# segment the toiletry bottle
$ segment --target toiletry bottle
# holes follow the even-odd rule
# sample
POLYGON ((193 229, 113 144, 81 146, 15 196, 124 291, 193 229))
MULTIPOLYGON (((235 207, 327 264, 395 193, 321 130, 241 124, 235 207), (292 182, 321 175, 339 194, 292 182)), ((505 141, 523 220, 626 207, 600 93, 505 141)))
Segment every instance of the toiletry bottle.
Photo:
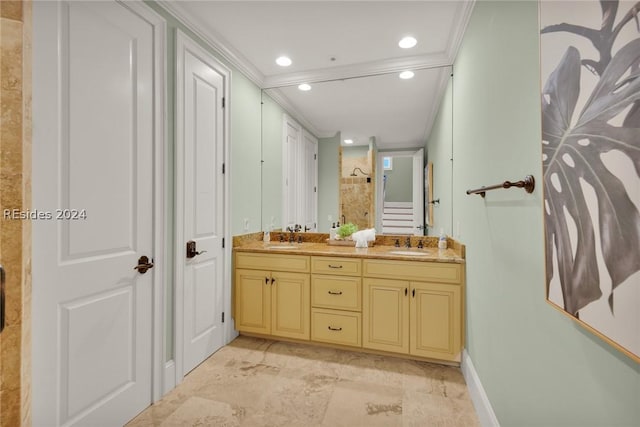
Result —
POLYGON ((263 237, 263 241, 265 244, 269 244, 271 239, 270 238, 270 232, 268 229, 266 232, 265 230, 263 237))
POLYGON ((330 231, 329 236, 330 240, 335 240, 336 238, 337 230, 336 225, 337 224, 333 223, 331 228, 330 231))
POLYGON ((441 249, 447 249, 447 241, 446 236, 443 229, 441 229, 438 243, 438 248, 441 249))

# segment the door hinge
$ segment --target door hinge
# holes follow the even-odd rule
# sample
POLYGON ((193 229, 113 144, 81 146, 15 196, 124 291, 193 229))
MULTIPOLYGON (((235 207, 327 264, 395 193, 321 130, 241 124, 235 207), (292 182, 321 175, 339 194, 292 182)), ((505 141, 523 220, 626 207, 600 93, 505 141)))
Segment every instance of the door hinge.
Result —
POLYGON ((314 186, 314 193, 317 192, 317 187, 314 186))
POLYGON ((222 108, 225 108, 225 97, 222 97, 222 108))
POLYGON ((222 320, 221 318, 223 324, 225 321, 225 314, 226 313, 222 312, 222 320))
POLYGON ((314 160, 317 160, 317 154, 314 154, 314 160))
POLYGON ((226 172, 226 166, 224 162, 222 165, 222 173, 225 174, 226 172))
POLYGON ((225 248, 225 239, 223 236, 222 241, 222 248, 225 248))

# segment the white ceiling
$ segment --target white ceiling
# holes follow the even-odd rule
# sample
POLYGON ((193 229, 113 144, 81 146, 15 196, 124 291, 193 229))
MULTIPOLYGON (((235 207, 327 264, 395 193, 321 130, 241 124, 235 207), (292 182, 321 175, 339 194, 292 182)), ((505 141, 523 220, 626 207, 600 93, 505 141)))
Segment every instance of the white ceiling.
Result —
POLYGON ((173 13, 260 87, 267 88, 296 85, 271 91, 271 95, 318 137, 334 136, 339 130, 344 138, 352 135, 358 143, 367 143, 370 136, 376 137, 378 147, 391 149, 422 146, 431 126, 451 70, 438 68, 452 64, 473 6, 473 0, 417 1, 237 1, 160 1, 162 5, 173 13), (419 40, 417 46, 411 49, 400 49, 397 42, 408 34, 419 40), (281 55, 289 56, 294 63, 286 68, 275 65, 275 58, 281 55), (399 80, 397 73, 407 69, 415 70, 417 76, 410 80, 399 80), (326 82, 312 85, 312 91, 300 92, 296 86, 303 83, 326 82), (350 79, 356 76, 373 76, 365 78, 350 79))

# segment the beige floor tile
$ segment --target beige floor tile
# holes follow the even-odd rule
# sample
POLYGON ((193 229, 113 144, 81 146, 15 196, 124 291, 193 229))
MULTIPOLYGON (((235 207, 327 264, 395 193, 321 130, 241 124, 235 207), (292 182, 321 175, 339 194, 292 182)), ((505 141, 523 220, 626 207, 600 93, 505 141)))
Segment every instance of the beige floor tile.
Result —
POLYGON ((463 399, 450 398, 434 395, 425 390, 414 389, 412 390, 405 390, 403 398, 403 426, 412 427, 474 427, 479 426, 472 403, 469 398, 463 399))
POLYGON ((438 427, 477 426, 478 422, 461 373, 458 368, 385 356, 372 355, 302 344, 281 342, 245 337, 239 337, 213 355, 190 373, 180 385, 129 423, 127 427, 164 426, 315 427, 341 426, 356 427, 395 426, 438 427))
POLYGON ((296 372, 284 370, 274 381, 273 385, 267 392, 259 411, 246 419, 243 425, 248 426, 266 425, 291 426, 307 426, 320 425, 324 417, 329 400, 333 392, 334 384, 338 382, 337 377, 329 377, 319 374, 311 373, 299 378, 296 372), (287 373, 294 373, 294 375, 287 375, 287 373))
POLYGON ((159 426, 164 427, 210 426, 223 427, 236 427, 240 425, 236 412, 232 406, 227 403, 214 401, 197 397, 191 397, 165 420, 159 426))
POLYGON ((374 387, 369 383, 356 383, 343 381, 335 387, 327 408, 322 426, 368 427, 383 426, 402 426, 402 389, 392 387, 374 387))
POLYGON ((442 397, 459 398, 468 398, 468 392, 464 378, 459 368, 417 361, 408 361, 403 377, 403 388, 410 390, 413 389, 428 390, 428 393, 438 395, 442 397))

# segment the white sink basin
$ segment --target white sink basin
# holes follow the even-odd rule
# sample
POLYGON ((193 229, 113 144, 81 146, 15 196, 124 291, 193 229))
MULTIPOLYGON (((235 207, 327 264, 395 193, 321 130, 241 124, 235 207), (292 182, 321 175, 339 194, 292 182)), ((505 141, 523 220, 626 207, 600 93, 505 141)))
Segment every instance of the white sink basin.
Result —
POLYGON ((390 251, 391 254, 399 255, 412 256, 426 256, 430 254, 427 252, 410 251, 406 250, 406 251, 399 250, 397 251, 390 251))

